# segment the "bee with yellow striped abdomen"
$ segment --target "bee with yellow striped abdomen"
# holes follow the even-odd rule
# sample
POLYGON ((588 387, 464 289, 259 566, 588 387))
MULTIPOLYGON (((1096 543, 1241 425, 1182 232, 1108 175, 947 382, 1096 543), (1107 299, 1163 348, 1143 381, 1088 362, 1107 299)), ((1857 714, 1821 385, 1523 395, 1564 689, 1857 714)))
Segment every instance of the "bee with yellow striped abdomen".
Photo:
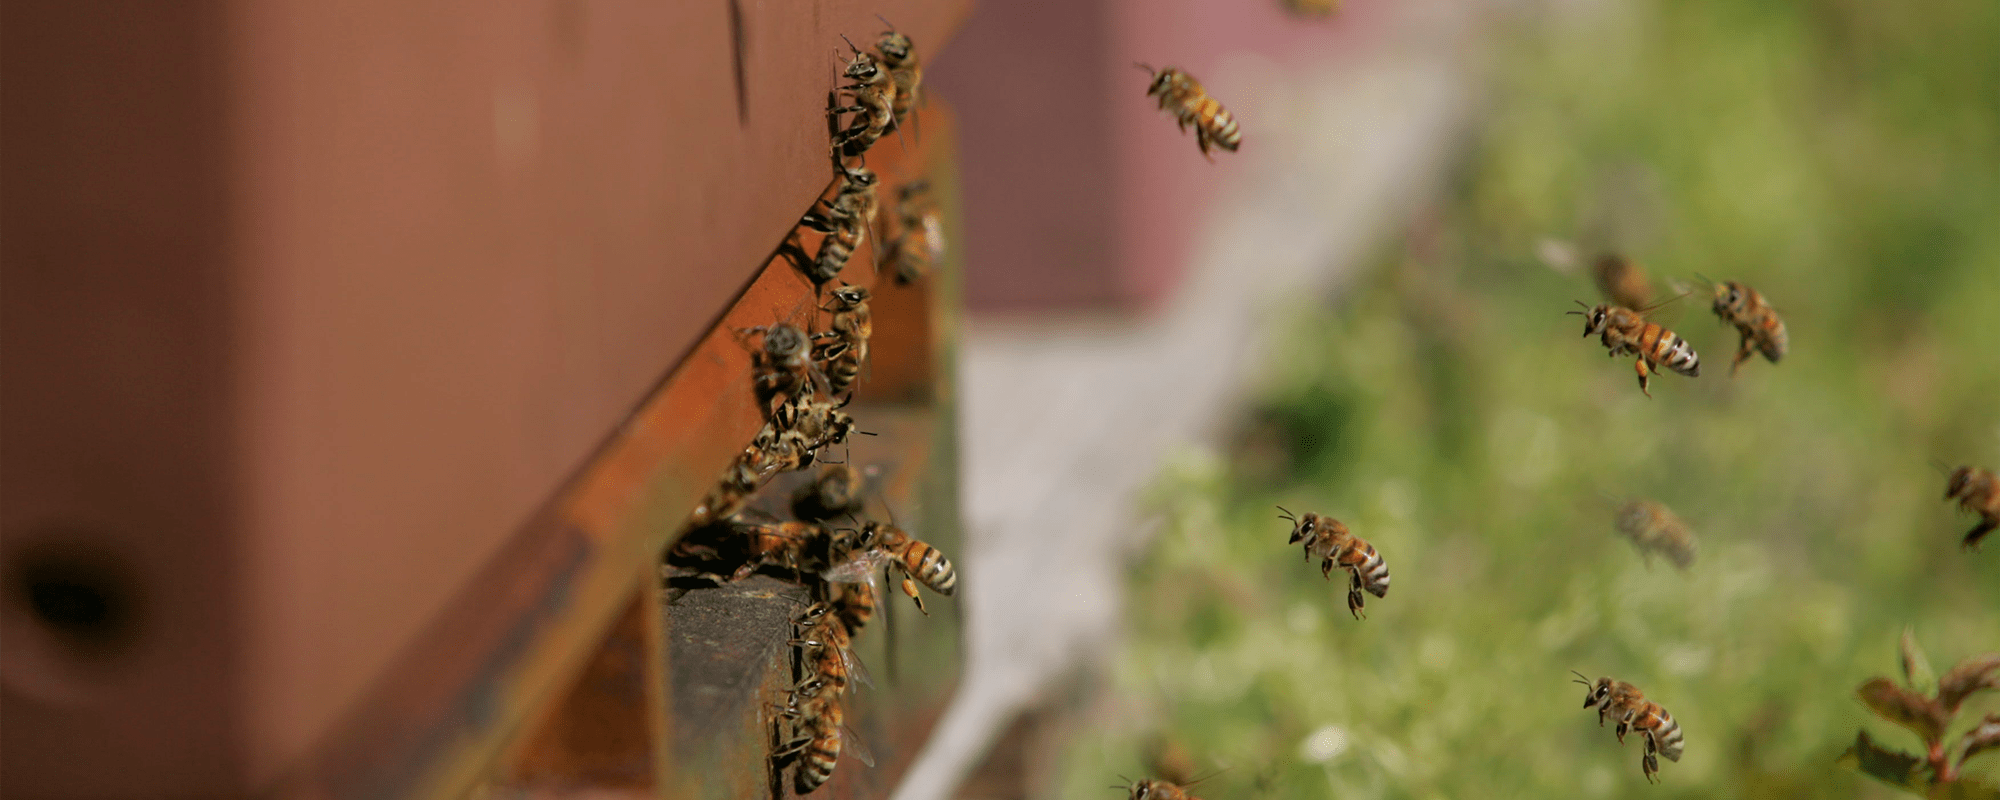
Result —
POLYGON ((1586 319, 1585 338, 1597 334, 1612 357, 1636 355, 1635 367, 1641 391, 1650 399, 1649 378, 1663 368, 1691 377, 1699 376, 1699 356, 1685 340, 1659 324, 1648 321, 1641 312, 1612 304, 1601 304, 1581 312, 1573 311, 1567 313, 1584 315, 1586 319))
POLYGON ((1240 144, 1240 132, 1234 118, 1222 105, 1207 94, 1199 82, 1182 70, 1172 66, 1157 71, 1148 65, 1141 63, 1135 65, 1146 70, 1153 76, 1146 95, 1158 98, 1160 108, 1174 114, 1183 133, 1192 125, 1196 133, 1198 146, 1205 158, 1212 162, 1211 147, 1236 152, 1240 144))
POLYGON ((1755 352, 1761 353, 1769 362, 1778 363, 1788 350, 1788 339, 1785 326, 1781 318, 1756 290, 1735 281, 1727 281, 1714 286, 1713 311, 1722 321, 1735 327, 1740 334, 1740 345, 1732 363, 1732 378, 1739 366, 1755 352))
POLYGON ((1281 518, 1292 521, 1294 525, 1289 544, 1302 544, 1308 562, 1316 555, 1322 558, 1322 577, 1330 577, 1331 570, 1337 565, 1350 573, 1350 585, 1347 598, 1350 611, 1357 619, 1365 618, 1363 590, 1380 598, 1385 597, 1391 580, 1385 561, 1370 543, 1350 533, 1345 525, 1336 519, 1309 512, 1297 517, 1280 505, 1281 518))

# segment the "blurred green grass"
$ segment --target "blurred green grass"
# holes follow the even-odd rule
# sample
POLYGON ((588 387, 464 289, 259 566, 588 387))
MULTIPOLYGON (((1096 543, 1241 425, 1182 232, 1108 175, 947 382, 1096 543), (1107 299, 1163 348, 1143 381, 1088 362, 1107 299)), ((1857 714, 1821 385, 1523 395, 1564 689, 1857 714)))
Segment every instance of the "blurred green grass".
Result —
MULTIPOLYGON (((1914 736, 1868 717, 1852 690, 1870 675, 1896 675, 1896 637, 1909 625, 1936 664, 2000 648, 2000 539, 1969 555, 1957 543, 1974 521, 1941 500, 1944 478, 1932 463, 2000 466, 2000 3, 1984 0, 1756 2, 1622 3, 1508 31, 1493 82, 1491 118, 1442 204, 1333 305, 1300 308, 1231 453, 1187 452, 1164 469, 1152 505, 1168 522, 1132 574, 1129 632, 1115 669, 1117 704, 1067 751, 1062 796, 1098 796, 1111 775, 1144 772, 1145 742, 1163 736, 1189 749, 1202 769, 1227 769, 1200 787, 1207 798, 1759 797, 1901 797, 1834 762, 1862 727, 1891 745, 1915 749, 1914 736), (1664 318, 1706 357, 1703 377, 1658 376, 1650 402, 1637 391, 1629 359, 1610 360, 1566 310, 1595 296, 1585 274, 1559 274, 1536 259, 1537 241, 1549 235, 1628 250, 1661 282, 1703 275, 1755 285, 1785 314, 1793 351, 1779 366, 1755 359, 1729 379, 1735 335, 1710 315, 1700 289, 1664 318), (1621 748, 1582 706, 1568 670, 1632 680, 1675 715, 1687 733, 1686 757, 1663 765, 1662 786, 1642 787, 1637 741, 1621 748), (1379 548, 1393 572, 1393 590, 1357 622, 1344 609, 1342 575, 1326 582, 1287 540, 1278 505, 1336 515, 1379 548), (1661 499, 1695 527, 1702 553, 1690 572, 1647 567, 1610 525, 1617 498, 1661 499)), ((1969 772, 2000 781, 2000 757, 1987 757, 1969 772)), ((1986 696, 1965 717, 2000 709, 1986 696)))

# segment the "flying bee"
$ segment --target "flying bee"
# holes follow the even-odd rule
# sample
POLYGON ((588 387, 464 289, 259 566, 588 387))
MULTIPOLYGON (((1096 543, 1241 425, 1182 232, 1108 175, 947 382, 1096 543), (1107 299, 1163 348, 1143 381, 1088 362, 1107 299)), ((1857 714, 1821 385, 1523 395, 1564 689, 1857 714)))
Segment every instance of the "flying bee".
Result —
POLYGON ((752 351, 753 379, 761 409, 768 420, 780 407, 805 401, 813 392, 818 371, 811 357, 810 339, 798 328, 787 323, 748 329, 746 333, 758 336, 761 340, 760 345, 752 351))
POLYGON ((1350 573, 1348 604, 1350 611, 1357 619, 1364 618, 1364 590, 1380 598, 1386 596, 1391 579, 1386 563, 1370 543, 1350 533, 1344 524, 1332 518, 1308 512, 1302 516, 1297 516, 1280 506, 1281 518, 1292 521, 1294 526, 1289 543, 1301 544, 1308 562, 1316 555, 1322 558, 1322 575, 1327 578, 1336 564, 1350 573))
POLYGON ((1297 16, 1310 18, 1330 16, 1340 8, 1341 4, 1340 0, 1281 0, 1281 5, 1288 11, 1297 16))
POLYGON ((866 481, 862 472, 845 463, 823 465, 814 480, 800 487, 793 495, 791 505, 794 517, 804 520, 822 521, 857 512, 862 508, 866 481))
POLYGON ((898 285, 910 285, 944 261, 946 250, 942 221, 937 205, 931 197, 929 181, 918 180, 899 187, 896 209, 898 236, 889 245, 889 254, 886 259, 893 267, 893 276, 898 285))
POLYGON ((1664 556, 1678 568, 1684 570, 1691 566, 1699 549, 1692 533, 1686 524, 1666 506, 1650 500, 1631 500, 1616 511, 1615 523, 1617 530, 1631 539, 1649 566, 1651 557, 1656 553, 1664 556))
POLYGON ((1636 355, 1635 367, 1642 392, 1650 399, 1649 378, 1663 367, 1690 377, 1699 376, 1699 357, 1692 347, 1682 338, 1660 325, 1646 320, 1641 313, 1622 306, 1601 304, 1581 312, 1573 311, 1567 313, 1584 315, 1586 319, 1585 338, 1597 333, 1612 357, 1636 355))
POLYGON ((824 234, 816 251, 808 255, 798 240, 796 230, 780 247, 781 255, 803 273, 817 291, 837 277, 865 241, 879 213, 879 206, 875 189, 879 177, 864 166, 850 169, 842 166, 842 176, 833 198, 816 201, 814 209, 802 217, 800 226, 824 234))
POLYGON ((1756 290, 1735 281, 1727 281, 1714 286, 1713 312, 1724 322, 1735 327, 1740 335, 1740 346, 1732 362, 1732 378, 1739 366, 1751 356, 1754 350, 1773 363, 1779 362, 1788 350, 1788 339, 1785 326, 1781 318, 1756 290))
POLYGON ((1588 687, 1584 709, 1597 708, 1601 725, 1607 715, 1617 720, 1616 735, 1621 745, 1627 732, 1636 731, 1645 734, 1646 746, 1642 758, 1642 771, 1649 782, 1657 782, 1658 764, 1655 753, 1677 762, 1684 752, 1684 741, 1680 726, 1662 706, 1645 698, 1640 690, 1631 684, 1604 677, 1593 683, 1580 673, 1572 672, 1578 676, 1574 681, 1588 687))
POLYGON ((1153 779, 1144 779, 1134 782, 1129 780, 1127 784, 1114 785, 1109 788, 1129 791, 1128 800, 1201 800, 1189 792, 1188 788, 1165 780, 1153 779))
POLYGON ((1179 68, 1171 67, 1157 71, 1144 63, 1135 64, 1153 76, 1146 95, 1158 97, 1160 108, 1174 114, 1183 134, 1193 125, 1198 145, 1205 158, 1213 162, 1210 147, 1236 152, 1240 144, 1240 132, 1233 116, 1216 101, 1207 95, 1201 84, 1179 68))
POLYGON ((873 582, 875 570, 886 564, 900 571, 904 576, 900 583, 900 590, 914 601, 921 613, 929 614, 916 587, 918 582, 938 593, 947 596, 954 595, 957 577, 951 562, 941 551, 891 524, 870 521, 843 543, 836 545, 836 550, 844 554, 835 567, 823 574, 826 580, 843 583, 873 582))
POLYGON ((829 780, 843 752, 871 767, 876 764, 861 742, 844 723, 844 708, 837 694, 822 692, 801 703, 799 709, 780 711, 781 715, 794 719, 793 739, 773 753, 773 759, 781 764, 795 760, 800 765, 794 775, 794 792, 803 795, 815 791, 829 780))
POLYGON ((1976 551, 1982 538, 2000 526, 2000 476, 1987 470, 1961 465, 1950 474, 1945 495, 1946 501, 1957 498, 1962 510, 1980 515, 1981 521, 1972 528, 1963 539, 1963 547, 1976 551))
POLYGON ((1652 286, 1645 270, 1628 257, 1614 253, 1606 253, 1598 258, 1593 265, 1592 274, 1600 294, 1617 306, 1634 309, 1645 308, 1652 304, 1652 286))
POLYGON ((894 122, 898 91, 894 76, 871 55, 858 49, 849 41, 854 57, 848 61, 843 74, 855 83, 839 88, 848 95, 853 105, 832 107, 829 111, 837 131, 833 139, 836 161, 861 155, 879 139, 894 122), (854 114, 845 128, 838 128, 838 115, 850 112, 854 114))
MULTIPOLYGON (((889 70, 895 91, 892 103, 892 124, 899 128, 918 101, 923 76, 921 63, 915 54, 913 44, 909 37, 897 31, 890 24, 890 30, 882 33, 875 44, 875 49, 879 63, 889 70)), ((888 26, 888 21, 877 15, 888 26)))
POLYGON ((857 378, 868 353, 869 340, 872 334, 872 316, 867 305, 872 293, 865 287, 845 285, 831 292, 831 305, 825 309, 833 312, 829 330, 812 336, 814 340, 821 343, 816 345, 814 358, 820 362, 823 374, 827 377, 830 395, 842 395, 848 392, 857 378))

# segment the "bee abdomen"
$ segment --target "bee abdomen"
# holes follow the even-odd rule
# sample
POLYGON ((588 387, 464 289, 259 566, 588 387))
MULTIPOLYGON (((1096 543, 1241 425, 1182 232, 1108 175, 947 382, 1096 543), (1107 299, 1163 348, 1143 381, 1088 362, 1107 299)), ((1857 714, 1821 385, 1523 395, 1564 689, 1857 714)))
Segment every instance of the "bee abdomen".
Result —
POLYGON ((1385 562, 1371 545, 1365 547, 1365 559, 1359 570, 1362 576, 1364 589, 1378 597, 1385 597, 1390 584, 1391 577, 1385 562))
POLYGON ((806 750, 795 780, 796 790, 799 794, 811 793, 828 781, 837 764, 842 745, 839 732, 835 730, 816 736, 806 750))
POLYGON ((909 555, 914 557, 906 560, 912 574, 925 585, 942 594, 949 595, 954 593, 956 582, 956 574, 951 562, 937 549, 922 542, 914 542, 909 555))
POLYGON ((1688 342, 1670 331, 1661 329, 1653 348, 1654 360, 1674 371, 1692 377, 1699 375, 1699 356, 1688 342))
POLYGON ((1226 150, 1236 151, 1240 144, 1240 130, 1232 115, 1213 98, 1204 97, 1199 104, 1198 116, 1202 125, 1209 130, 1211 138, 1217 145, 1226 150))
POLYGON ((1774 363, 1779 362, 1788 350, 1788 336, 1783 322, 1775 315, 1769 315, 1763 324, 1764 334, 1759 341, 1759 350, 1768 360, 1774 363))
POLYGON ((1662 709, 1660 713, 1661 724, 1652 734, 1654 744, 1660 753, 1672 761, 1678 761, 1684 750, 1683 734, 1677 722, 1662 709))

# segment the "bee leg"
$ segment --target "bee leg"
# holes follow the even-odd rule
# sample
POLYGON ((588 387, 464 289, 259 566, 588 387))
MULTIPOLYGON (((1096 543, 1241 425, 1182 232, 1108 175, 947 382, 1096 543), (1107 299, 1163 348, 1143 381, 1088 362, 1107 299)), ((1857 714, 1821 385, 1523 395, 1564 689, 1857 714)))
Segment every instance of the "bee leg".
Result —
POLYGON ((914 601, 919 609, 924 615, 929 616, 928 612, 918 591, 915 582, 910 578, 906 576, 901 582, 901 590, 914 601))
POLYGON ((1649 782, 1657 783, 1658 762, 1654 754, 1656 748, 1649 736, 1646 749, 1642 759, 1642 770, 1649 782))
POLYGON ((1350 589, 1347 600, 1349 609, 1352 615, 1357 619, 1365 619, 1365 614, 1363 613, 1364 599, 1360 592, 1350 589))
POLYGON ((1615 731, 1618 742, 1622 745, 1624 736, 1628 733, 1629 729, 1627 722, 1620 721, 1616 726, 1615 731))
POLYGON ((1330 572, 1336 562, 1331 556, 1322 561, 1322 569, 1323 579, 1330 580, 1330 572))
POLYGON ((1979 551, 1979 544, 1982 539, 1996 528, 2000 528, 2000 519, 1989 519, 1984 520, 1972 528, 1964 538, 1962 545, 1964 549, 1974 552, 1979 551))
POLYGON ((1731 377, 1735 377, 1738 369, 1754 352, 1754 343, 1752 338, 1746 335, 1742 337, 1739 349, 1732 362, 1731 377))
POLYGON ((1640 358, 1635 361, 1635 367, 1638 377, 1638 382, 1643 394, 1645 394, 1650 400, 1650 394, 1648 387, 1650 373, 1646 362, 1644 358, 1640 358))

